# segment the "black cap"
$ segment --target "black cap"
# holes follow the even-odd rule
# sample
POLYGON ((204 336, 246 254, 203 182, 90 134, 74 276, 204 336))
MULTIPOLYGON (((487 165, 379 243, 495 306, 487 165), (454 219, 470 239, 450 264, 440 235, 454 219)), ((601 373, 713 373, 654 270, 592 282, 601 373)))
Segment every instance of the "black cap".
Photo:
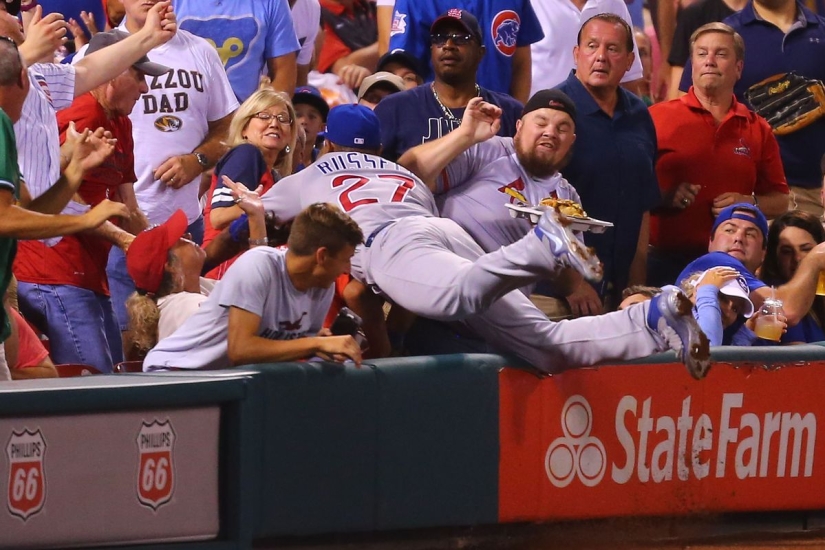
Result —
POLYGON ((527 114, 533 111, 544 108, 548 108, 565 112, 576 122, 576 107, 573 101, 562 91, 555 89, 545 89, 537 92, 531 97, 525 105, 521 116, 523 117, 527 114))
POLYGON ((458 23, 468 32, 474 36, 480 44, 483 44, 482 33, 480 26, 476 17, 468 11, 457 8, 452 8, 437 18, 431 26, 430 33, 434 34, 436 27, 443 23, 452 21, 458 23))
MULTIPOLYGON (((101 32, 94 35, 90 41, 85 56, 128 38, 129 34, 116 29, 106 32, 101 32)), ((149 76, 160 76, 165 74, 172 70, 170 67, 156 63, 150 61, 148 57, 144 55, 131 66, 149 76)))
POLYGON ((385 66, 391 63, 397 63, 412 70, 417 75, 423 78, 424 74, 420 67, 419 61, 411 54, 404 50, 398 49, 391 52, 385 53, 378 61, 376 72, 385 71, 385 66))
POLYGON ((318 110, 321 115, 323 121, 326 122, 328 114, 330 109, 328 104, 322 95, 319 89, 310 85, 306 85, 296 88, 292 98, 293 105, 302 104, 306 104, 318 110))

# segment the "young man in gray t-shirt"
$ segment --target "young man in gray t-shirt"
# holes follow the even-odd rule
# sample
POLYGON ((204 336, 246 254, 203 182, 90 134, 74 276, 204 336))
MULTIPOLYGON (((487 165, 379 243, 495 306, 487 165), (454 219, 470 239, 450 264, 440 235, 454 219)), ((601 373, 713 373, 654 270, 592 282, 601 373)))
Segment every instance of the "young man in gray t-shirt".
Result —
POLYGON ((160 342, 147 356, 144 362, 144 371, 168 369, 216 369, 252 363, 290 361, 319 355, 324 358, 338 360, 351 359, 358 365, 361 360, 360 347, 352 336, 322 335, 321 327, 334 295, 333 283, 340 274, 348 272, 355 247, 363 241, 363 235, 357 224, 342 211, 328 204, 315 203, 295 217, 286 249, 257 247, 242 255, 230 268, 198 311, 174 333, 160 342))

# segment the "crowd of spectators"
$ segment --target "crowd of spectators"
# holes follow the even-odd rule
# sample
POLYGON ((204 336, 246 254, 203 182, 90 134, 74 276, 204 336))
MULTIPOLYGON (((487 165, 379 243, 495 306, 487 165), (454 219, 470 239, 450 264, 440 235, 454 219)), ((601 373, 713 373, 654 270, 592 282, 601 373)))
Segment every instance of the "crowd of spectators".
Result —
MULTIPOLYGON (((772 75, 791 72, 825 81, 825 20, 802 0, 564 0, 174 0, 0 0, 0 288, 5 294, 0 320, 0 380, 56 376, 61 364, 84 364, 106 374, 119 362, 188 349, 186 369, 320 356, 339 361, 432 351, 506 350, 485 324, 430 310, 363 277, 359 238, 369 247, 385 226, 358 228, 348 214, 368 204, 426 193, 426 207, 457 223, 487 254, 502 252, 533 230, 528 220, 512 218, 506 206, 533 206, 546 197, 578 201, 590 217, 613 224, 604 232, 575 233, 567 245, 591 247, 602 264, 560 260, 558 270, 507 282, 491 300, 517 288, 540 308, 511 325, 596 316, 672 296, 677 284, 693 302, 695 318, 713 345, 792 344, 825 340, 825 277, 823 216, 825 156, 825 117, 782 136, 750 108, 744 92, 772 75), (352 174, 330 180, 341 210, 309 204, 287 217, 268 200, 281 181, 310 181, 313 164, 325 175, 342 167, 323 164, 325 153, 379 154, 392 169, 411 172, 388 200, 362 192, 376 166, 348 165, 352 174), (767 342, 754 332, 764 301, 783 300, 781 342, 767 342), (354 103, 367 109, 348 112, 353 127, 337 129, 332 143, 326 125, 332 109, 354 103), (340 312, 359 329, 339 332, 340 312)), ((409 272, 428 269, 426 254, 417 256, 409 272)))

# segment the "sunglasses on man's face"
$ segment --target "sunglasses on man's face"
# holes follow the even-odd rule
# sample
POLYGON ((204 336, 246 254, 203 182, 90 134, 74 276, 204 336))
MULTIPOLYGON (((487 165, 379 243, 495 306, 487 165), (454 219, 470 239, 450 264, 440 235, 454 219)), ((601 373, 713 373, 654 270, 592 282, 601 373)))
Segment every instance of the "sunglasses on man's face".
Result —
POLYGON ((473 40, 473 36, 469 34, 449 33, 438 33, 431 35, 431 44, 442 48, 447 42, 448 40, 452 40, 453 44, 457 46, 463 46, 468 44, 473 40))

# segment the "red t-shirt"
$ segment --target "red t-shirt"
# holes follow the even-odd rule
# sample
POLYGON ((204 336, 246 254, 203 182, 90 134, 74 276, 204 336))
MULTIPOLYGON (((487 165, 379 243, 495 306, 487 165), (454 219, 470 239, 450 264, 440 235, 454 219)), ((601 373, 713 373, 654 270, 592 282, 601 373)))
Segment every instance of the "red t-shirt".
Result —
POLYGON ((688 94, 678 99, 654 105, 649 109, 657 132, 658 156, 656 167, 659 186, 664 194, 684 182, 702 185, 694 203, 684 210, 659 214, 651 216, 650 243, 664 250, 687 253, 696 251, 700 254, 706 252, 714 219, 711 209, 714 198, 725 192, 760 195, 776 192, 789 193, 776 139, 766 121, 748 109, 734 98, 729 112, 717 127, 711 113, 703 108, 691 87, 688 94))
POLYGON ((34 331, 18 311, 11 307, 6 310, 10 313, 12 322, 16 324, 19 343, 18 344, 18 355, 16 364, 9 366, 14 369, 20 369, 38 366, 49 354, 48 352, 34 331))
MULTIPOLYGON (((14 265, 14 275, 22 282, 56 285, 70 285, 94 291, 106 295, 110 294, 105 270, 111 245, 108 241, 90 234, 79 234, 63 237, 53 248, 40 241, 20 241, 14 265)), ((113 154, 98 167, 86 173, 78 193, 86 204, 94 206, 106 198, 114 197, 119 185, 135 183, 132 131, 132 126, 128 117, 122 116, 108 119, 104 111, 91 94, 87 93, 75 99, 71 106, 57 113, 57 120, 61 136, 61 144, 65 139, 65 133, 70 121, 74 121, 78 131, 102 127, 110 131, 117 140, 113 154)))

